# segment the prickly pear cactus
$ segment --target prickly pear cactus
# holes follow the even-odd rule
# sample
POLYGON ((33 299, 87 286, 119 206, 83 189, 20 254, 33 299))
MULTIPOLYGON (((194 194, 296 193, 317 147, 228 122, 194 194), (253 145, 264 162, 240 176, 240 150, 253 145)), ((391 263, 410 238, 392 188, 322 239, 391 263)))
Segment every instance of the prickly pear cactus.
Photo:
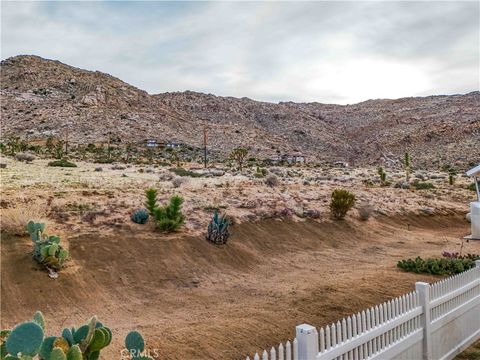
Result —
POLYGON ((229 219, 224 215, 220 216, 216 209, 214 215, 208 226, 207 230, 207 234, 206 239, 218 245, 226 244, 227 241, 230 235, 229 229, 230 223, 229 219))
POLYGON ((60 244, 60 238, 57 236, 48 236, 44 234, 45 224, 41 223, 37 223, 30 221, 27 225, 27 229, 34 244, 33 255, 34 259, 41 264, 55 270, 60 270, 63 266, 69 255, 68 251, 62 248, 60 244))
MULTIPOLYGON (((98 360, 100 357, 100 352, 112 342, 112 333, 110 329, 97 320, 95 316, 91 318, 88 322, 77 329, 75 327, 63 329, 61 337, 54 336, 44 337, 45 321, 42 313, 38 311, 34 314, 33 321, 23 323, 18 325, 12 330, 2 330, 0 333, 0 359, 35 360, 98 360)), ((135 331, 127 335, 129 348, 136 351, 131 353, 131 360, 151 360, 151 358, 141 354, 144 350, 144 343, 142 335, 135 331)))

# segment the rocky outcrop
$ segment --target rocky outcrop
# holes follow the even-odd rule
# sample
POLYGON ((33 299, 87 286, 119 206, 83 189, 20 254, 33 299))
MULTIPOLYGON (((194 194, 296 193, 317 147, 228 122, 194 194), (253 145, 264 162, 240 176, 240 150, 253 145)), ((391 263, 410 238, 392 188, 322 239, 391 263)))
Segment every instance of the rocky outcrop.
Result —
POLYGON ((277 104, 257 101, 246 98, 223 97, 189 91, 151 95, 105 73, 87 71, 35 56, 18 56, 1 61, 1 136, 12 134, 24 136, 28 133, 41 139, 44 134, 60 134, 67 125, 70 130, 71 141, 79 143, 100 142, 112 134, 122 142, 134 142, 152 138, 162 141, 173 140, 195 146, 202 146, 204 124, 208 130, 208 146, 225 154, 235 147, 248 147, 252 156, 263 157, 300 152, 307 156, 307 161, 339 161, 354 164, 372 164, 398 168, 404 152, 410 151, 415 166, 438 167, 444 164, 466 167, 480 158, 480 95, 478 91, 463 95, 435 96, 386 100, 370 100, 357 104, 344 106, 331 104, 282 102, 277 104))

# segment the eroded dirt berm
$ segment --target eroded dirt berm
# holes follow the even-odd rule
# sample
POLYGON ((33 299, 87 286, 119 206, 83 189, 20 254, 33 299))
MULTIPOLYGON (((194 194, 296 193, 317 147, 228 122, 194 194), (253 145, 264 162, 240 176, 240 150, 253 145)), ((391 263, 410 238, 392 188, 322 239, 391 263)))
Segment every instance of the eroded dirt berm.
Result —
MULTIPOLYGON (((415 216, 401 218, 378 217, 365 222, 355 220, 341 221, 313 221, 267 220, 233 226, 233 235, 227 246, 217 248, 201 237, 161 236, 154 232, 141 232, 127 225, 103 236, 83 234, 66 240, 73 258, 57 280, 50 279, 30 258, 31 242, 27 237, 3 237, 1 250, 2 270, 1 293, 2 327, 8 327, 31 316, 36 309, 45 312, 49 334, 57 333, 65 326, 77 325, 95 314, 113 330, 115 340, 105 355, 105 359, 118 359, 123 340, 128 330, 136 328, 143 332, 150 348, 158 349, 162 359, 239 359, 246 355, 292 337, 295 325, 304 322, 319 326, 413 289, 415 280, 435 281, 436 277, 400 272, 395 263, 405 257, 440 255, 443 250, 459 251, 462 237, 469 232, 469 224, 460 216, 415 216)), ((480 252, 480 242, 471 242, 464 245, 465 252, 480 252)))

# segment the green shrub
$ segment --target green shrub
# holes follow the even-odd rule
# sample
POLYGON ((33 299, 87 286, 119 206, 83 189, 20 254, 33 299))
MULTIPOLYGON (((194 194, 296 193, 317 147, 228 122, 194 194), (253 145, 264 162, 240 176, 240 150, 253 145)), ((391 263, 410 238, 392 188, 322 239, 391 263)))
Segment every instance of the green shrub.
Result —
POLYGON ((157 190, 152 188, 146 190, 146 201, 145 205, 150 214, 154 219, 159 229, 165 232, 171 232, 176 231, 184 224, 184 217, 181 211, 181 207, 183 203, 183 198, 179 196, 172 196, 168 205, 163 206, 158 206, 157 201, 157 190))
POLYGON ((332 193, 330 207, 331 212, 333 216, 337 219, 343 219, 346 215, 349 210, 355 205, 356 200, 355 195, 348 191, 343 189, 335 189, 332 193))
POLYGON ((416 190, 423 190, 434 189, 435 187, 432 183, 428 182, 426 182, 414 181, 412 185, 416 190))
POLYGON ((468 190, 476 192, 476 187, 475 183, 472 183, 468 185, 467 188, 468 190))
MULTIPOLYGON (((64 328, 60 336, 51 336, 45 337, 46 323, 42 313, 37 310, 32 320, 18 324, 11 330, 2 330, 0 334, 0 350, 2 359, 28 359, 57 360, 61 359, 76 360, 90 360, 99 359, 101 350, 109 346, 112 340, 112 331, 97 320, 96 315, 87 322, 79 327, 64 328)), ((136 331, 130 331, 125 340, 125 345, 131 359, 153 360, 152 358, 142 354, 145 349, 145 343, 141 334, 136 331)))
POLYGON ((48 166, 57 167, 77 167, 77 165, 64 159, 59 159, 61 160, 55 160, 48 163, 48 166))
POLYGON ((155 221, 160 229, 165 232, 171 232, 176 231, 183 225, 184 221, 184 217, 181 211, 181 207, 183 203, 183 198, 179 196, 172 196, 168 205, 161 207, 156 208, 154 212, 155 221))
POLYGON ((197 177, 201 177, 202 175, 198 173, 193 172, 180 167, 176 167, 178 168, 170 168, 169 170, 179 176, 186 177, 192 177, 196 178, 197 177))
POLYGON ((423 259, 420 257, 416 257, 418 258, 402 260, 398 262, 397 266, 407 272, 422 273, 426 273, 436 275, 450 275, 457 274, 474 267, 475 265, 474 260, 467 258, 450 258, 446 257, 439 259, 431 258, 423 259))

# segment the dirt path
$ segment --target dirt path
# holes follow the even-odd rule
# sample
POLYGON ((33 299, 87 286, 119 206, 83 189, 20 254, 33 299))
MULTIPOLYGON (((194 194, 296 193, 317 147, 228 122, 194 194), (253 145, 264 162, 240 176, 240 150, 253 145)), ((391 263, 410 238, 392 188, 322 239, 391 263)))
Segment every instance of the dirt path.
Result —
MULTIPOLYGON (((95 314, 113 330, 115 341, 104 355, 104 359, 118 359, 123 340, 128 330, 136 328, 143 332, 150 348, 157 348, 161 359, 241 359, 246 355, 292 337, 295 325, 304 322, 319 326, 413 289, 415 280, 435 281, 435 277, 403 273, 395 268, 396 261, 404 257, 440 255, 443 250, 459 251, 462 236, 468 233, 468 225, 461 216, 438 217, 417 216, 394 220, 385 217, 362 222, 331 222, 270 220, 236 226, 230 243, 225 247, 216 247, 197 237, 169 238, 137 228, 120 228, 109 236, 85 235, 70 239, 69 244, 73 260, 57 280, 50 279, 30 260, 30 239, 4 237, 1 250, 2 270, 1 297, 2 327, 8 327, 31 316, 38 308, 46 314, 49 333, 58 333, 61 327, 80 323, 95 314)), ((465 244, 467 252, 480 252, 480 242, 465 244)))

